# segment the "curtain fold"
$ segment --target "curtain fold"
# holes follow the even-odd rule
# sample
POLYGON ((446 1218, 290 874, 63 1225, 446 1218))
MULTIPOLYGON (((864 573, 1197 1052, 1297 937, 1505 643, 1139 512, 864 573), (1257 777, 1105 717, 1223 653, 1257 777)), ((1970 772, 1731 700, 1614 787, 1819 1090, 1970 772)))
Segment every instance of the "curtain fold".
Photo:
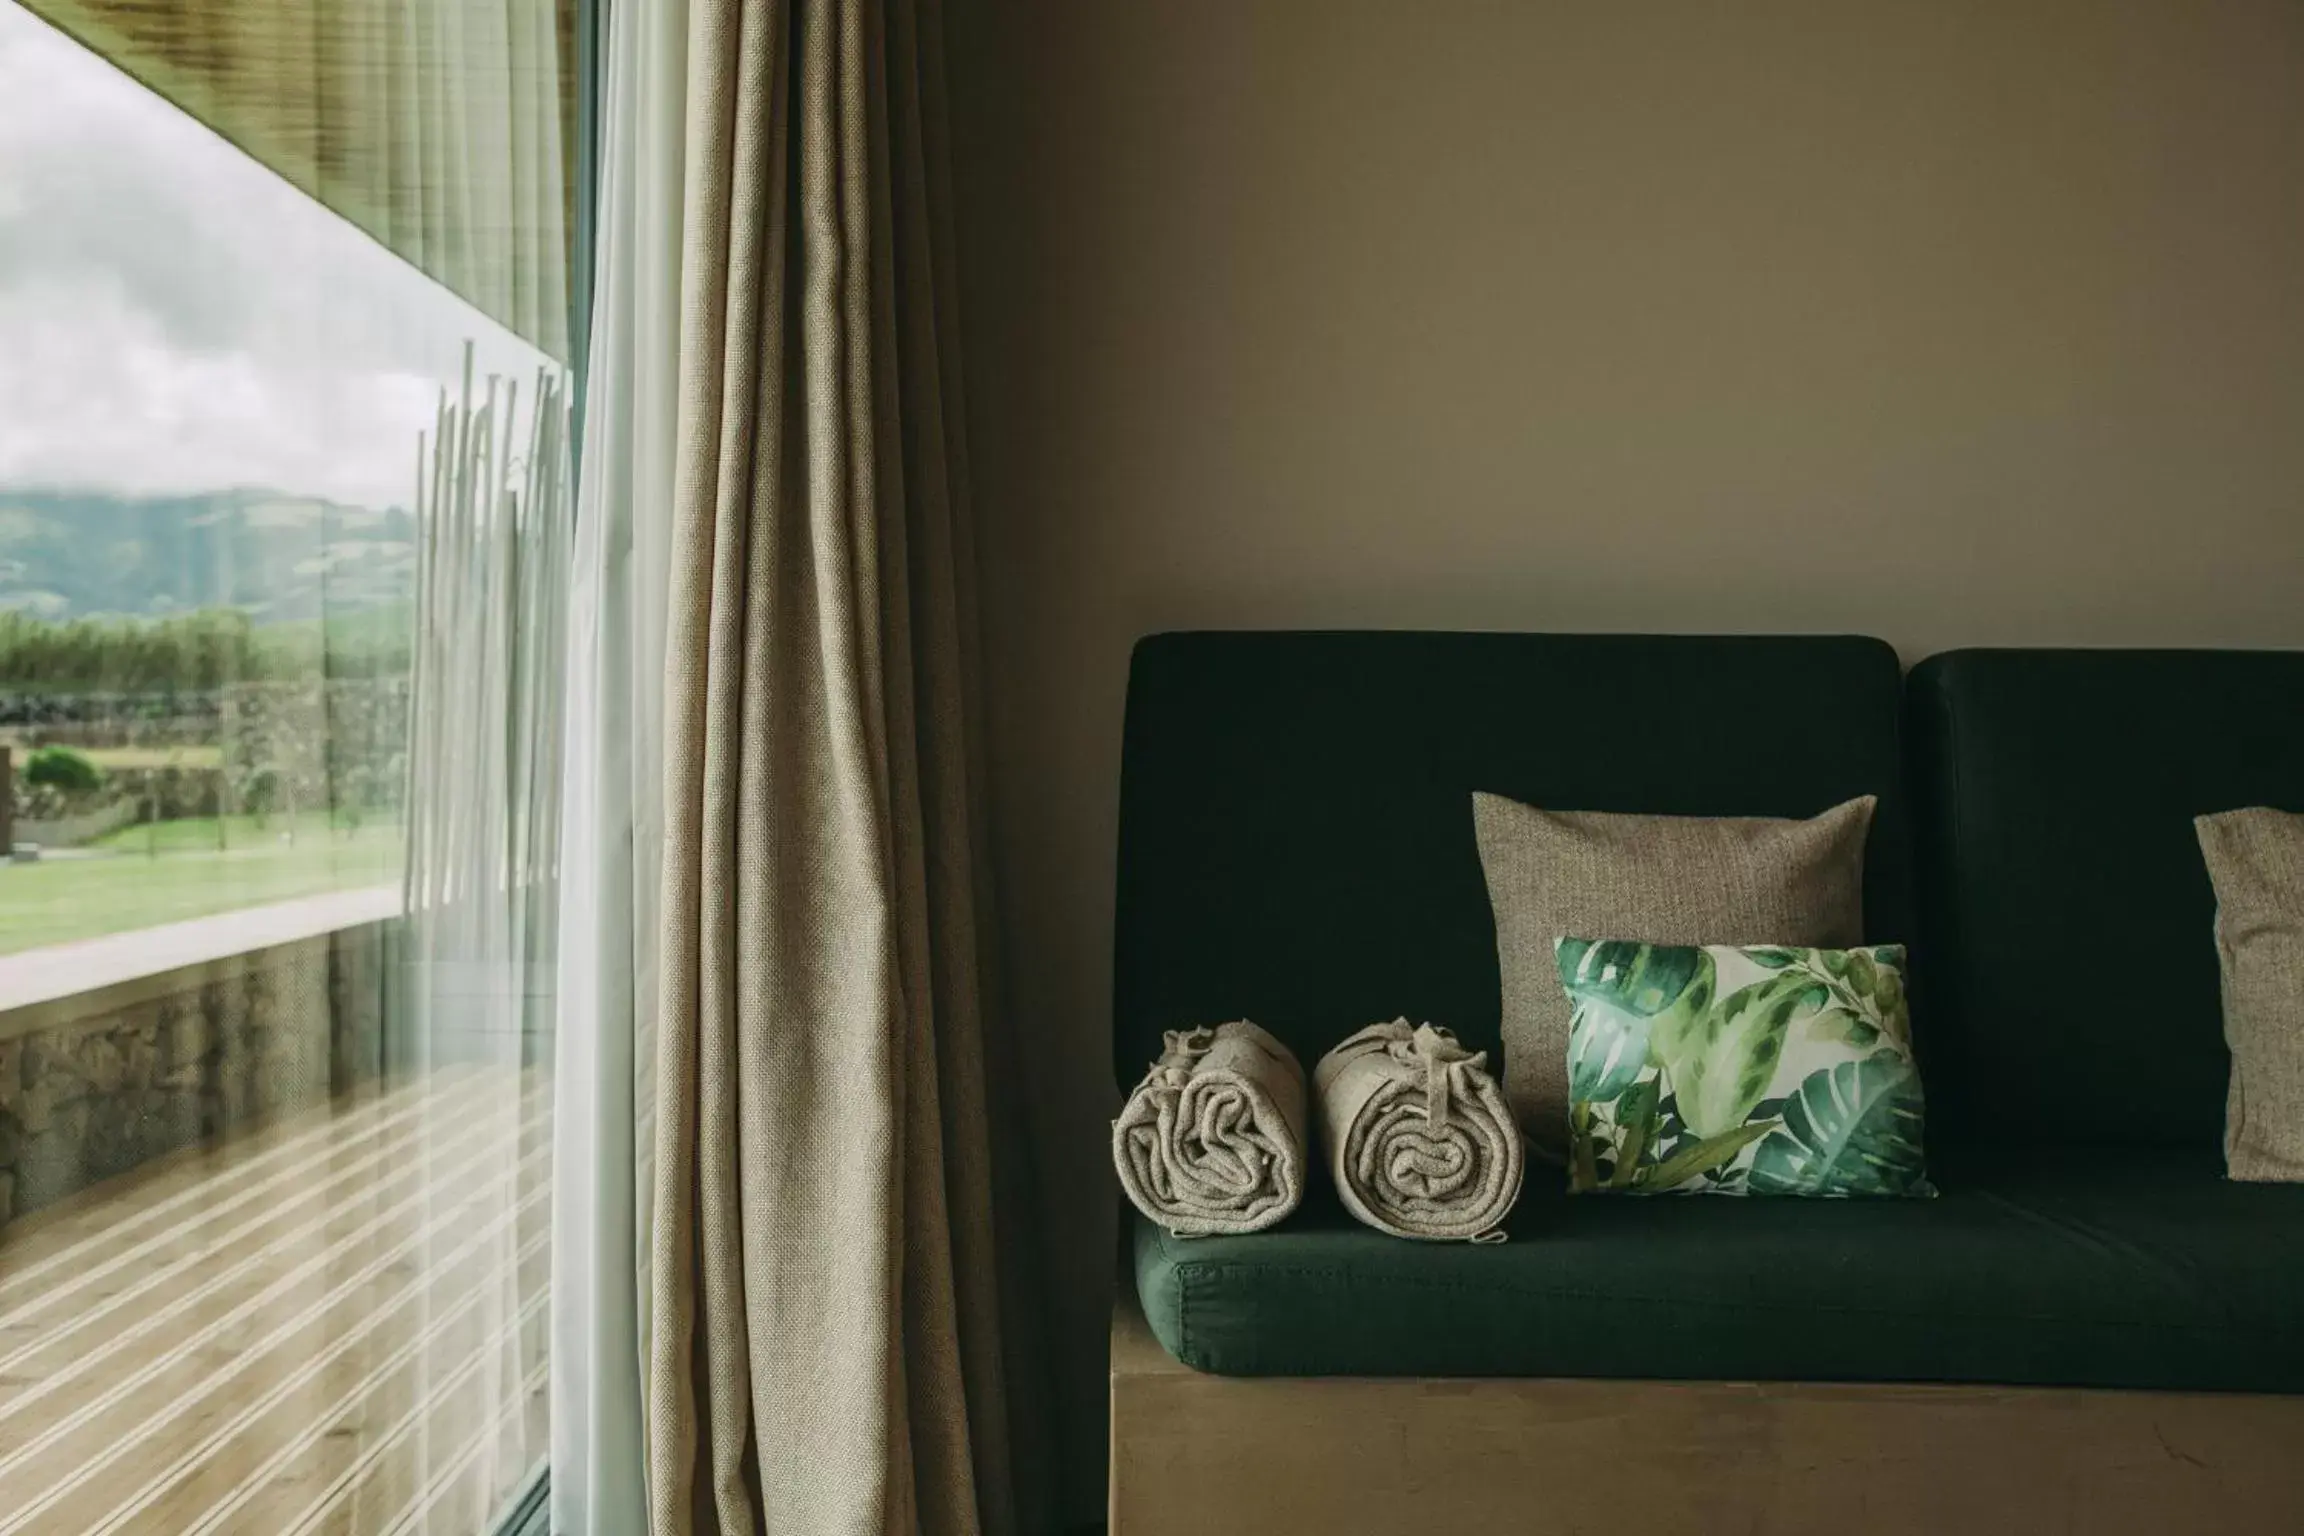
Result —
POLYGON ((935 6, 901 0, 691 0, 679 388, 666 638, 663 844, 646 1389, 649 1528, 669 1532, 1003 1532, 1015 1528, 996 1227, 987 922, 990 911, 981 750, 975 738, 973 560, 960 458, 935 6))
POLYGON ((601 77, 594 290, 578 509, 566 735, 553 1242, 551 1529, 567 1536, 630 1536, 645 1529, 642 1369, 649 1321, 647 1254, 639 1235, 651 1228, 654 1040, 662 828, 662 682, 679 368, 687 13, 683 0, 608 5, 601 77))

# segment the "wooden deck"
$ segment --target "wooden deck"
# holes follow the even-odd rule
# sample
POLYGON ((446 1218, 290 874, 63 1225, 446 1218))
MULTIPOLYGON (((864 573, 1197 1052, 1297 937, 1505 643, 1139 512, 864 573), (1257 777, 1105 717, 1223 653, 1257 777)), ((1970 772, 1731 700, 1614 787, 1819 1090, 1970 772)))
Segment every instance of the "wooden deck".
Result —
POLYGON ((218 1146, 168 1158, 0 1231, 0 1536, 317 1536, 480 1536, 546 1455, 550 1087, 540 1074, 464 1067, 358 1097, 218 1146))

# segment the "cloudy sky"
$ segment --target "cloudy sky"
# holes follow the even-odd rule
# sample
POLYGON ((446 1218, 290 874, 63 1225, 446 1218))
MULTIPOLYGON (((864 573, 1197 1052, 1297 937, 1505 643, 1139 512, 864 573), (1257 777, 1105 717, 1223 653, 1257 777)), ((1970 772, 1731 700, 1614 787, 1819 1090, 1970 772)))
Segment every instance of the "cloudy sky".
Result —
POLYGON ((373 507, 409 504, 417 433, 430 425, 439 386, 457 376, 466 337, 479 344, 479 367, 529 379, 541 355, 191 120, 8 0, 0 0, 0 484, 155 494, 258 485, 373 507))

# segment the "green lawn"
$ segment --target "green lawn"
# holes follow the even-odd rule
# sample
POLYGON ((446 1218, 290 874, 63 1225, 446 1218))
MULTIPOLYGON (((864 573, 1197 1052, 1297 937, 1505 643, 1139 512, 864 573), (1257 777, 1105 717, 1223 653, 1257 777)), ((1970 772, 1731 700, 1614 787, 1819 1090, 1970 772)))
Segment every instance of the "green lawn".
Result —
POLYGON ((221 829, 213 817, 123 829, 97 842, 88 857, 53 856, 31 864, 0 863, 0 954, 399 879, 402 856, 401 830, 395 822, 333 828, 324 812, 295 817, 293 844, 286 839, 290 819, 276 816, 261 830, 247 817, 226 818, 221 829))
MULTIPOLYGON (((339 842, 362 833, 356 819, 324 812, 307 812, 292 818, 280 814, 261 820, 251 816, 189 818, 121 828, 87 845, 93 849, 144 854, 155 850, 159 853, 274 850, 287 847, 291 840, 300 848, 306 841, 321 842, 332 836, 339 842)), ((395 842, 400 834, 396 822, 388 828, 395 842)))

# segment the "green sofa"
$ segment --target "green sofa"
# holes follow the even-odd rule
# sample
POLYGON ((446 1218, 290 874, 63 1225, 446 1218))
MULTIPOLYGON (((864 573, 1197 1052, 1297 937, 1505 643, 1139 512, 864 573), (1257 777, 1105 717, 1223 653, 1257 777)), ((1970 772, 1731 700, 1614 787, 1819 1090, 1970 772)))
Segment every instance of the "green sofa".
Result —
POLYGON ((1134 1084, 1165 1029, 1247 1015, 1311 1062, 1352 1028, 1397 1014, 1446 1024, 1476 1048, 1498 1050, 1499 983, 1493 927, 1471 830, 1474 789, 1561 809, 1806 817, 1862 792, 1880 796, 1865 882, 1869 940, 1911 945, 1915 1035, 1930 1098, 1929 1152, 1941 1199, 1892 1203, 1566 1197, 1557 1171, 1534 1162, 1505 1245, 1398 1242, 1354 1224, 1322 1185, 1287 1224, 1251 1237, 1178 1240, 1139 1219, 1132 1234, 1134 1298, 1159 1345, 1196 1371, 1236 1377, 1548 1377, 1695 1381, 1896 1382, 2304 1394, 2304 1187, 2235 1185, 2220 1177, 2225 1074, 2209 886, 2190 827, 2194 814, 2258 803, 2304 812, 2304 653, 1976 650, 1934 656, 1907 675, 1879 640, 1403 633, 1191 633, 1148 638, 1134 656, 1126 723, 1116 939, 1115 1074, 1134 1084))

